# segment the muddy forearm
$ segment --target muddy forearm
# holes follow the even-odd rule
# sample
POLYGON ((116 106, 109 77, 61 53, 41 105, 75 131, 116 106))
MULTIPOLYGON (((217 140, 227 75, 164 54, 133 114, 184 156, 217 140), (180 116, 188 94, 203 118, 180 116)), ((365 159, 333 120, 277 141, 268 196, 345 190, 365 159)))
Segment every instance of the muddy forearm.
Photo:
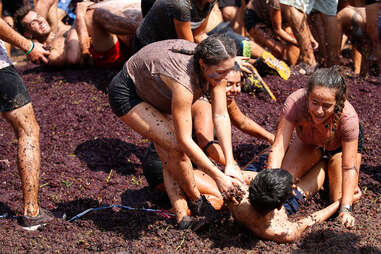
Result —
POLYGON ((21 49, 25 52, 27 52, 31 47, 31 41, 27 39, 18 33, 7 24, 4 20, 0 18, 0 39, 13 45, 21 49))

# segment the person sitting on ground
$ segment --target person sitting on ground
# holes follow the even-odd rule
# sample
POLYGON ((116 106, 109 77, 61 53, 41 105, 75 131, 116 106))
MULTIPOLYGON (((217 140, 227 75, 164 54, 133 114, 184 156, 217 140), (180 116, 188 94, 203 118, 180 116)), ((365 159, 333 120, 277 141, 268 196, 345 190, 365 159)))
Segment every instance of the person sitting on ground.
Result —
POLYGON ((44 49, 40 43, 34 43, 20 35, 14 30, 2 19, 0 19, 0 78, 1 82, 0 89, 0 111, 2 115, 12 126, 18 141, 17 166, 21 180, 24 202, 24 207, 23 216, 19 216, 19 223, 25 229, 30 230, 34 230, 54 219, 50 212, 38 206, 38 196, 40 168, 39 126, 35 118, 32 104, 25 85, 22 79, 8 58, 3 41, 3 40, 19 48, 24 51, 30 60, 46 62, 49 52, 44 49))
POLYGON ((221 11, 219 10, 214 1, 210 3, 208 0, 190 0, 192 1, 182 0, 176 1, 156 0, 137 30, 134 40, 134 53, 144 46, 155 41, 175 38, 188 40, 194 42, 199 42, 211 35, 216 34, 226 34, 233 39, 237 49, 237 55, 251 57, 253 60, 258 59, 264 62, 268 66, 276 71, 282 78, 287 80, 290 75, 290 70, 286 63, 277 59, 273 55, 251 40, 234 32, 229 22, 223 22, 221 11))
POLYGON ((313 73, 308 83, 308 87, 297 90, 288 97, 283 107, 274 143, 269 154, 268 163, 268 168, 282 168, 290 172, 293 176, 295 181, 310 171, 312 166, 321 161, 325 161, 329 179, 330 200, 335 201, 341 199, 339 216, 346 227, 353 227, 354 219, 351 213, 354 192, 359 190, 358 183, 358 178, 361 161, 362 141, 362 134, 357 113, 347 99, 347 89, 344 78, 338 71, 338 66, 329 68, 319 69, 313 73), (295 129, 297 134, 293 143, 289 146, 292 134, 295 129))
POLYGON ((279 0, 281 4, 282 14, 288 21, 292 29, 294 35, 297 41, 300 48, 301 63, 299 64, 301 68, 308 74, 312 73, 312 71, 317 67, 317 62, 314 54, 314 50, 318 48, 319 45, 313 36, 310 29, 307 19, 306 9, 307 5, 304 0, 297 3, 295 1, 279 0), (297 4, 300 2, 301 6, 297 4))
POLYGON ((123 122, 136 131, 153 142, 163 164, 164 183, 172 205, 175 210, 176 218, 180 228, 188 228, 192 222, 187 216, 188 207, 184 192, 190 203, 190 208, 193 215, 205 214, 211 220, 214 214, 210 205, 195 186, 191 160, 215 180, 221 192, 224 193, 233 188, 233 183, 237 183, 243 179, 241 172, 233 156, 231 138, 231 126, 226 104, 226 76, 234 66, 236 53, 236 49, 232 40, 225 36, 211 36, 197 45, 185 40, 166 40, 150 44, 143 48, 128 60, 121 71, 114 77, 109 86, 109 99, 112 110, 123 122), (209 92, 213 109, 213 121, 217 137, 223 150, 226 163, 224 173, 212 162, 192 139, 192 122, 191 105, 207 92, 209 92))
POLYGON ((299 57, 300 51, 298 43, 293 34, 291 27, 282 19, 281 6, 278 0, 264 1, 266 0, 251 0, 247 5, 245 12, 245 28, 256 43, 266 48, 279 59, 283 59, 291 65, 297 64, 299 57))
POLYGON ((218 6, 220 9, 222 13, 223 18, 225 22, 229 21, 234 31, 244 36, 245 35, 244 18, 244 13, 245 7, 248 2, 248 0, 218 0, 218 6))
MULTIPOLYGON (((193 136, 199 146, 204 152, 208 156, 220 165, 225 165, 225 160, 223 151, 217 140, 214 140, 214 136, 212 116, 212 107, 207 99, 202 98, 194 103, 192 106, 193 132, 193 136)), ((241 112, 234 98, 236 96, 241 92, 241 72, 237 64, 234 69, 230 71, 226 77, 227 83, 226 87, 227 107, 230 118, 233 125, 246 134, 263 139, 272 144, 274 140, 274 135, 266 130, 250 118, 241 112)), ((151 189, 158 191, 164 191, 163 170, 160 160, 151 143, 143 159, 142 164, 143 172, 151 189)), ((200 192, 208 188, 202 188, 200 192)), ((212 192, 216 195, 216 192, 212 192)))

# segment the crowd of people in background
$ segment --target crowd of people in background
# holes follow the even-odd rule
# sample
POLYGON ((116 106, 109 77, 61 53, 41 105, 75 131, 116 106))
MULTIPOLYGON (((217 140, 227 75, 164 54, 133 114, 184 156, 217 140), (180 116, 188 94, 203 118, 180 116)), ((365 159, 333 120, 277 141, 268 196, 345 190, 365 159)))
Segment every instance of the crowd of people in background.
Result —
POLYGON ((51 0, 2 0, 0 26, 0 109, 4 118, 13 125, 18 141, 18 167, 22 182, 24 198, 24 213, 19 222, 22 227, 32 230, 49 222, 55 216, 38 205, 38 186, 40 168, 39 129, 26 87, 12 63, 12 47, 20 48, 33 63, 57 67, 66 67, 76 65, 115 68, 121 71, 112 79, 108 88, 110 106, 114 114, 128 126, 152 142, 142 162, 143 171, 152 190, 167 192, 179 229, 199 229, 217 218, 217 210, 228 208, 238 220, 260 237, 280 242, 295 241, 307 227, 327 219, 336 212, 345 227, 353 227, 352 204, 360 199, 361 191, 358 184, 363 134, 356 111, 347 99, 346 77, 339 71, 343 61, 342 50, 352 50, 351 76, 373 76, 372 82, 381 83, 381 50, 379 30, 379 16, 380 2, 376 0, 112 0, 105 1, 51 0), (234 97, 240 93, 243 84, 265 83, 259 75, 264 70, 285 80, 292 79, 295 73, 310 75, 308 84, 290 95, 284 103, 276 133, 269 132, 241 112, 234 97), (252 136, 262 138, 271 146, 264 165, 257 166, 253 161, 241 169, 233 157, 231 125, 252 136), (287 215, 297 212, 299 203, 314 195, 321 187, 326 177, 328 179, 331 205, 295 223, 288 220, 287 215), (294 130, 297 136, 291 143, 294 130))

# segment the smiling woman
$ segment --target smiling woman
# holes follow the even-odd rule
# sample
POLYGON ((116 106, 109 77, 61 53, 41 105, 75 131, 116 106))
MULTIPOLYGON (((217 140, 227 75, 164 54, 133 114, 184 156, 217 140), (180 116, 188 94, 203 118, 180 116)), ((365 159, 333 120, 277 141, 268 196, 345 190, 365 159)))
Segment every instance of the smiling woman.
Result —
POLYGON ((361 160, 362 136, 356 111, 346 98, 346 84, 336 67, 317 70, 311 77, 307 89, 299 89, 289 96, 284 105, 274 143, 270 152, 268 162, 268 168, 280 167, 287 170, 294 176, 294 180, 303 176, 315 165, 321 160, 326 160, 329 179, 330 197, 332 201, 341 200, 340 216, 344 225, 350 227, 354 225, 354 219, 351 214, 353 195, 358 186, 358 176, 361 160), (297 136, 294 142, 288 147, 294 129, 296 130, 297 136))
POLYGON ((111 82, 109 86, 109 94, 110 104, 115 114, 130 127, 153 142, 162 162, 164 182, 168 195, 174 208, 180 228, 187 228, 191 226, 192 220, 187 214, 188 209, 186 198, 190 201, 190 209, 193 215, 205 215, 208 219, 212 219, 210 215, 215 215, 209 210, 213 209, 209 203, 196 187, 191 160, 215 180, 219 189, 223 194, 233 188, 233 181, 239 181, 229 176, 242 176, 239 168, 233 157, 231 138, 231 126, 226 103, 226 75, 233 69, 236 49, 232 40, 225 36, 210 36, 198 45, 185 40, 170 40, 155 42, 144 47, 129 59, 122 70, 111 82), (210 93, 213 110, 213 123, 226 160, 225 174, 209 159, 198 145, 192 140, 192 115, 191 108, 194 103, 206 93, 210 93))

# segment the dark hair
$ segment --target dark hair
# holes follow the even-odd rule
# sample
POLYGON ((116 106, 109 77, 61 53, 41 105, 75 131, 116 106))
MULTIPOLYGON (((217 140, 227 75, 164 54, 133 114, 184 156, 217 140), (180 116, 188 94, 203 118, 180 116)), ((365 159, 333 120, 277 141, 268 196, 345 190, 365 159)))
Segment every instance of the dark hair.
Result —
POLYGON ((28 13, 34 9, 34 6, 31 4, 26 4, 24 5, 16 11, 13 17, 14 19, 14 25, 17 31, 18 31, 22 34, 25 32, 26 28, 24 24, 22 24, 22 20, 28 13))
POLYGON ((309 81, 308 86, 307 92, 308 96, 316 86, 318 86, 335 89, 336 91, 335 96, 336 102, 334 110, 334 114, 335 114, 332 128, 333 132, 335 131, 339 120, 341 116, 346 98, 347 88, 345 82, 344 77, 340 74, 338 66, 334 66, 329 68, 322 68, 315 71, 312 75, 309 81))
POLYGON ((263 214, 265 214, 277 208, 280 208, 283 203, 289 198, 291 197, 292 193, 293 178, 291 174, 287 171, 282 169, 267 169, 262 171, 250 182, 249 191, 249 201, 255 210, 263 214))
POLYGON ((225 60, 231 57, 236 57, 236 46, 233 40, 223 33, 222 35, 212 35, 207 38, 197 45, 194 51, 187 50, 183 49, 171 49, 172 52, 186 54, 190 55, 194 55, 194 67, 196 72, 200 74, 200 67, 199 60, 202 59, 205 64, 210 66, 211 65, 216 65, 225 60))

